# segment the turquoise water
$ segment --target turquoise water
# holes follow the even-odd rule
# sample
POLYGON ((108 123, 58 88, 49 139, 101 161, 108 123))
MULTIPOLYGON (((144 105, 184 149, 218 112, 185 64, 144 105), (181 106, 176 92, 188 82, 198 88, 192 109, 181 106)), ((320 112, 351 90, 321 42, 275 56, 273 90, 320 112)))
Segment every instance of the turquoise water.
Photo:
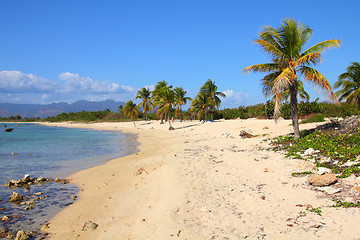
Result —
MULTIPOLYGON (((135 136, 116 131, 101 131, 85 129, 76 129, 44 126, 23 123, 17 126, 16 124, 2 123, 0 127, 0 184, 5 184, 11 179, 18 179, 23 178, 25 174, 30 174, 31 177, 64 178, 74 172, 101 164, 111 159, 127 155, 136 152, 136 145, 135 136), (6 128, 14 128, 13 132, 4 132, 4 124, 6 124, 6 128)), ((7 227, 11 230, 15 231, 21 228, 27 231, 37 230, 57 213, 66 206, 74 202, 71 196, 77 194, 78 189, 75 185, 69 184, 64 185, 60 184, 50 183, 43 186, 31 186, 30 189, 18 188, 9 189, 8 187, 0 186, 0 218, 5 215, 9 216, 18 215, 21 217, 11 218, 11 223, 0 222, 0 227, 7 227), (26 206, 22 205, 15 206, 7 201, 13 191, 30 198, 37 192, 42 192, 42 196, 49 196, 43 200, 36 201, 34 208, 30 210, 25 210, 26 206)))

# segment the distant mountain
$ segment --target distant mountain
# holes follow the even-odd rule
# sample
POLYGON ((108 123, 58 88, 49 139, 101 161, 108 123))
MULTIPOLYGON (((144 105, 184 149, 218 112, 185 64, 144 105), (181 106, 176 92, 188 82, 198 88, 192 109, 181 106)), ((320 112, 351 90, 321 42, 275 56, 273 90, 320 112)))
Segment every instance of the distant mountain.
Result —
POLYGON ((81 100, 71 104, 65 103, 54 103, 46 105, 36 104, 22 104, 4 103, 0 103, 0 117, 7 117, 19 115, 23 117, 31 118, 35 117, 45 118, 49 116, 55 116, 63 112, 67 113, 71 112, 92 111, 100 111, 104 110, 109 109, 113 112, 118 112, 118 107, 126 104, 123 102, 117 102, 112 100, 98 101, 100 102, 93 101, 89 101, 81 100))

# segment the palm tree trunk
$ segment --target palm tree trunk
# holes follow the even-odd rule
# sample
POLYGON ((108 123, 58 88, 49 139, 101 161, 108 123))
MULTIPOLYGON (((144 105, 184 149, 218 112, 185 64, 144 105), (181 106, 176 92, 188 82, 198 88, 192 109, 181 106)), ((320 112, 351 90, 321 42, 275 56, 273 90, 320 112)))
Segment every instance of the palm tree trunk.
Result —
POLYGON ((292 110, 292 121, 294 133, 294 139, 296 140, 300 138, 299 123, 298 119, 297 100, 297 89, 295 84, 290 86, 290 102, 292 110))
POLYGON ((163 119, 164 121, 165 114, 163 114, 165 113, 161 114, 161 120, 160 124, 164 124, 163 119))
POLYGON ((136 119, 133 119, 134 129, 136 127, 135 120, 136 119))
POLYGON ((182 108, 180 108, 180 122, 182 122, 182 108))
POLYGON ((357 109, 360 110, 360 96, 357 100, 357 109))

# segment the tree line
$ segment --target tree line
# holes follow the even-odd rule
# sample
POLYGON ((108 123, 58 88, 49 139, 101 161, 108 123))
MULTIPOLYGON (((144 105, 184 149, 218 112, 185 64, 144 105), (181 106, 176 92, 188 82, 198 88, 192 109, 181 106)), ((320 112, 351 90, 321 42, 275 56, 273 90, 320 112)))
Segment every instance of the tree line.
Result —
POLYGON ((222 92, 217 91, 217 87, 214 81, 209 78, 200 89, 196 97, 192 99, 186 96, 187 92, 181 87, 174 87, 170 85, 164 80, 157 83, 153 91, 150 91, 149 88, 144 87, 138 91, 135 99, 141 99, 141 102, 137 105, 131 100, 127 101, 124 107, 120 106, 119 109, 124 111, 125 115, 133 119, 134 126, 136 126, 135 122, 135 118, 141 110, 147 117, 148 112, 155 109, 156 115, 160 120, 160 125, 167 121, 169 124, 169 129, 173 129, 170 119, 170 113, 172 109, 175 109, 175 117, 180 119, 182 122, 183 112, 182 108, 188 101, 192 101, 188 112, 193 116, 200 120, 204 120, 207 113, 211 113, 211 119, 213 119, 213 113, 220 108, 221 101, 220 97, 224 98, 227 96, 222 92))

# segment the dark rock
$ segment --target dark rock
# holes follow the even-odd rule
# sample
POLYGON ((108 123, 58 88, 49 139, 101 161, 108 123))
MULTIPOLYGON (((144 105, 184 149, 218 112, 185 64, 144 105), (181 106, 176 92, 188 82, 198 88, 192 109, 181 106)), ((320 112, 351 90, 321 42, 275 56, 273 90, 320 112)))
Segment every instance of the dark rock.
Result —
POLYGON ((175 130, 175 128, 171 126, 170 128, 169 126, 169 130, 175 130))
POLYGON ((26 234, 26 232, 22 230, 20 231, 18 231, 15 238, 13 239, 16 240, 27 240, 31 238, 32 236, 29 234, 30 235, 26 234))
POLYGON ((337 182, 337 178, 334 174, 330 173, 326 173, 322 175, 320 175, 316 173, 308 178, 308 183, 311 185, 320 187, 327 186, 328 186, 337 182))
POLYGON ((14 193, 10 196, 8 201, 11 202, 15 203, 19 203, 25 200, 25 198, 19 194, 15 192, 12 192, 14 193))
POLYGON ((11 231, 10 232, 8 228, 2 228, 0 231, 0 238, 9 238, 9 239, 14 237, 14 235, 11 231))
POLYGON ((11 132, 15 129, 11 128, 8 128, 3 130, 6 132, 11 132))
POLYGON ((10 222, 11 220, 8 216, 4 215, 1 219, 1 221, 6 222, 10 222))

